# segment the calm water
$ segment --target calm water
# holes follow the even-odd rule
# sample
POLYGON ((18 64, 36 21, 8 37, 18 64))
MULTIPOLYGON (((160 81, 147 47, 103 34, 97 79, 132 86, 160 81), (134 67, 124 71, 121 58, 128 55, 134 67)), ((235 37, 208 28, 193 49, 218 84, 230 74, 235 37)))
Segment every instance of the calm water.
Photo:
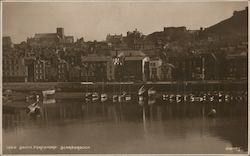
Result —
MULTIPOLYGON (((32 117, 27 115, 24 108, 16 108, 16 113, 3 114, 3 152, 6 153, 118 153, 157 153, 155 154, 167 153, 247 153, 247 105, 245 102, 233 103, 212 103, 216 108, 218 114, 214 119, 206 116, 212 106, 208 103, 165 103, 159 102, 149 105, 145 104, 141 106, 138 102, 122 103, 86 103, 81 99, 76 99, 72 100, 66 99, 62 100, 56 100, 56 103, 40 104, 41 108, 41 113, 40 117, 32 117), (54 146, 54 149, 37 149, 38 147, 49 148, 48 146, 54 146), (62 148, 68 146, 76 149, 62 148)), ((22 103, 19 101, 14 104, 22 103)))

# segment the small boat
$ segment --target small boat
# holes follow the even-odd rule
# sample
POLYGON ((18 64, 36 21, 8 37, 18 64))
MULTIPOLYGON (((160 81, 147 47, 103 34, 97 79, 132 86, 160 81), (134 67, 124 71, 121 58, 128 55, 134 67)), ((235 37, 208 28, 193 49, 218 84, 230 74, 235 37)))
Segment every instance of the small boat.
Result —
POLYGON ((48 90, 42 91, 43 97, 46 98, 55 94, 56 90, 55 89, 52 89, 48 90))
POLYGON ((103 102, 108 100, 108 95, 106 93, 102 93, 100 97, 101 101, 103 102))
POLYGON ((214 100, 214 96, 210 96, 209 100, 211 101, 209 102, 213 102, 214 100))
POLYGON ((191 102, 202 102, 203 101, 203 97, 195 96, 194 95, 191 99, 191 102))
POLYGON ((125 98, 127 93, 124 91, 118 96, 118 101, 120 102, 125 101, 125 98))
POLYGON ((118 101, 121 101, 119 102, 124 101, 130 101, 132 99, 131 95, 130 95, 126 92, 124 90, 120 96, 118 96, 118 101))
POLYGON ((127 94, 125 96, 125 101, 130 101, 132 99, 131 95, 127 94))
POLYGON ((215 117, 217 112, 216 111, 215 107, 214 109, 213 107, 209 113, 208 112, 208 117, 215 117))
POLYGON ((174 94, 171 94, 169 97, 169 101, 172 102, 176 101, 174 100, 176 99, 174 94))
POLYGON ((163 102, 164 101, 168 101, 169 99, 169 95, 167 94, 163 94, 162 97, 163 102))
POLYGON ((182 96, 178 94, 176 96, 176 102, 178 103, 182 101, 181 97, 182 99, 182 96))
POLYGON ((207 101, 207 94, 206 93, 202 95, 203 101, 207 101))
POLYGON ((86 93, 85 94, 85 98, 87 99, 91 99, 92 97, 92 93, 88 92, 86 93))
POLYGON ((157 94, 156 93, 156 89, 155 91, 153 87, 152 87, 148 89, 148 94, 149 96, 157 94))
POLYGON ((31 104, 27 107, 27 113, 30 114, 36 114, 40 113, 40 107, 38 106, 38 102, 31 104))
POLYGON ((231 97, 229 92, 226 92, 224 96, 224 101, 227 102, 231 100, 231 97))
POLYGON ((188 101, 188 95, 185 94, 183 97, 184 102, 188 101))
POLYGON ((138 90, 138 95, 141 96, 145 96, 146 94, 147 93, 145 88, 144 85, 138 90))
POLYGON ((97 92, 93 92, 92 96, 92 100, 95 101, 99 99, 99 96, 97 92))
POLYGON ((52 104, 56 103, 56 100, 54 99, 43 99, 43 104, 52 104))
POLYGON ((116 94, 112 96, 112 100, 113 102, 117 102, 118 100, 118 94, 117 96, 116 94))

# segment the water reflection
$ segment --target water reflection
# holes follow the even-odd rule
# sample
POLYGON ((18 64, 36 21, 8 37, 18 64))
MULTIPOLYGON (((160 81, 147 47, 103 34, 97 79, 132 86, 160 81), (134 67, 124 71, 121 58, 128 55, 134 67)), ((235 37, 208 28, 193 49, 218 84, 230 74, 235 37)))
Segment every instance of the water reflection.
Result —
MULTIPOLYGON (((4 147, 11 145, 19 145, 23 143, 19 140, 24 140, 25 144, 32 144, 36 143, 32 137, 37 136, 40 144, 67 144, 71 141, 76 144, 89 144, 96 148, 89 151, 80 151, 87 153, 226 153, 225 146, 240 147, 245 153, 247 150, 247 103, 162 103, 153 99, 141 102, 132 101, 130 102, 104 103, 100 102, 87 102, 80 99, 69 100, 65 99, 51 99, 47 101, 40 102, 41 112, 40 116, 28 116, 24 108, 15 108, 14 113, 3 113, 3 139, 4 147), (215 107, 218 113, 217 118, 208 118, 207 115, 212 107, 215 107), (209 146, 202 146, 199 142, 207 141, 207 144, 217 145, 212 151, 209 146), (56 139, 52 140, 44 137, 45 134, 56 139), (132 141, 135 145, 135 147, 125 143, 132 141), (182 145, 187 146, 182 150, 178 149, 182 145), (40 136, 36 133, 43 133, 44 135, 40 136), (58 129, 54 128, 60 128, 60 133, 58 133, 58 129), (151 150, 145 149, 150 146, 151 150), (94 140, 99 136, 98 141, 94 140), (137 142, 141 145, 136 146, 137 142), (15 133, 15 139, 12 138, 15 133)), ((11 152, 3 148, 5 153, 11 152)), ((26 152, 24 151, 14 151, 18 153, 26 152)), ((46 151, 50 153, 59 151, 46 151)), ((25 151, 28 152, 40 152, 38 151, 25 151)))

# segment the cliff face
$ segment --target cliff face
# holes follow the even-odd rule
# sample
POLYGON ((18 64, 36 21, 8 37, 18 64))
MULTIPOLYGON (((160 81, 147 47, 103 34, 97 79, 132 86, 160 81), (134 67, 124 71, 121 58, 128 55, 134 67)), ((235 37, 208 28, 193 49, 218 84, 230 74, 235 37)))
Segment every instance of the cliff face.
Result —
POLYGON ((199 30, 193 31, 188 30, 187 31, 185 27, 166 27, 165 26, 164 31, 156 32, 150 34, 146 36, 146 40, 149 41, 154 42, 158 40, 160 40, 164 42, 175 42, 191 40, 196 38, 197 40, 197 34, 204 36, 199 39, 204 39, 203 37, 207 38, 208 37, 216 38, 218 39, 222 38, 226 40, 238 40, 238 39, 247 41, 248 31, 248 6, 245 10, 239 11, 234 11, 233 16, 214 25, 200 32, 199 30), (192 33, 192 32, 196 32, 197 33, 192 33))
POLYGON ((236 36, 241 37, 247 37, 248 33, 248 6, 245 10, 239 11, 234 11, 234 13, 232 17, 222 21, 217 24, 214 25, 205 29, 204 32, 206 34, 209 36, 217 36, 234 37, 236 36))
POLYGON ((189 34, 187 30, 186 31, 186 27, 164 27, 164 31, 159 32, 155 32, 146 36, 146 40, 149 40, 154 42, 158 40, 160 40, 164 42, 169 42, 181 40, 186 39, 189 37, 189 34))

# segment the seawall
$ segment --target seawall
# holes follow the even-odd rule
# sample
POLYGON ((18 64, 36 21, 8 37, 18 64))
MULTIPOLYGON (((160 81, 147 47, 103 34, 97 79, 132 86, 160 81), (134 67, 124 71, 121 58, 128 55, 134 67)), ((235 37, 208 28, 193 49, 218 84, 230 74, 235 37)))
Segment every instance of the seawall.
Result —
POLYGON ((10 89, 16 91, 31 91, 35 90, 39 91, 49 89, 56 89, 59 91, 79 91, 83 92, 87 91, 92 92, 113 92, 126 91, 137 92, 140 87, 144 85, 147 89, 153 87, 158 91, 171 92, 191 92, 214 91, 247 91, 248 84, 247 81, 222 81, 215 80, 211 81, 175 81, 153 82, 96 82, 92 84, 82 84, 79 82, 39 82, 17 83, 3 83, 3 89, 10 89))

